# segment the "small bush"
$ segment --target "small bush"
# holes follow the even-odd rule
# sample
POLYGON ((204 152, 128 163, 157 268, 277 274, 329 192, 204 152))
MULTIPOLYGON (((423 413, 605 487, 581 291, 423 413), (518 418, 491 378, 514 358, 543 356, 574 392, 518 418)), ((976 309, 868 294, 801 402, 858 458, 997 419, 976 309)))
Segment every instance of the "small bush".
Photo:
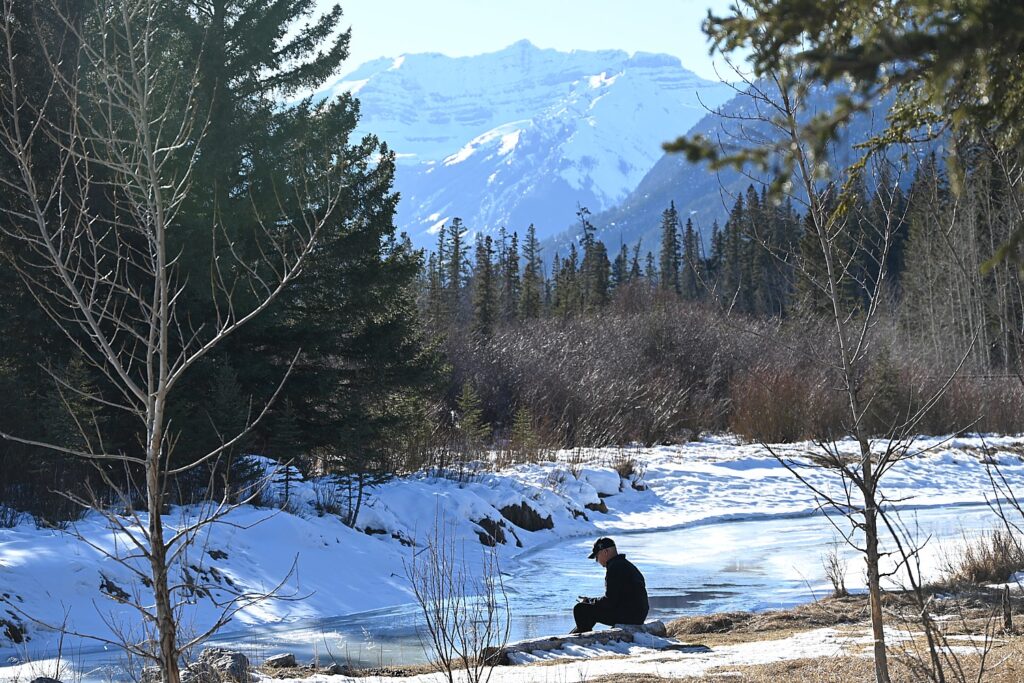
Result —
POLYGON ((849 595, 848 591, 845 585, 845 578, 847 563, 839 556, 839 542, 835 541, 831 546, 829 550, 822 558, 823 566, 826 576, 833 587, 832 598, 841 598, 849 595))
POLYGON ((1024 569, 1024 550, 1021 546, 1019 538, 1004 529, 998 529, 991 532, 983 533, 971 539, 965 538, 965 545, 958 556, 945 559, 944 580, 949 584, 966 583, 974 584, 1005 583, 1015 573, 1024 569))
POLYGON ((13 508, 2 505, 0 505, 0 528, 13 528, 18 525, 21 519, 21 513, 13 508))
POLYGON ((646 465, 638 460, 633 452, 623 449, 619 449, 610 464, 611 468, 616 471, 620 478, 628 482, 635 490, 643 490, 647 487, 643 482, 646 472, 646 465))
POLYGON ((641 467, 633 455, 624 450, 620 449, 616 455, 612 462, 612 467, 622 479, 628 479, 634 474, 638 472, 638 468, 641 467))
POLYGON ((313 490, 314 498, 313 503, 318 515, 318 516, 331 515, 342 517, 346 511, 346 507, 342 500, 342 496, 337 483, 333 478, 327 477, 319 480, 313 483, 313 490))

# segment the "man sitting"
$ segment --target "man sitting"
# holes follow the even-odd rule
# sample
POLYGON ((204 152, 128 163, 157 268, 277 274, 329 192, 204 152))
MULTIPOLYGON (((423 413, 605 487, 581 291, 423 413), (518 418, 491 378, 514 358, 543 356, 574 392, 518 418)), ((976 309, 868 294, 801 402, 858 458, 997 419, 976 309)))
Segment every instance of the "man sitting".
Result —
POLYGON ((591 631, 597 622, 611 626, 618 624, 643 624, 649 611, 649 605, 644 576, 623 554, 618 553, 614 542, 611 538, 603 537, 596 540, 589 558, 594 559, 606 569, 605 584, 605 596, 598 598, 588 598, 582 596, 574 608, 575 628, 570 632, 575 634, 591 631))

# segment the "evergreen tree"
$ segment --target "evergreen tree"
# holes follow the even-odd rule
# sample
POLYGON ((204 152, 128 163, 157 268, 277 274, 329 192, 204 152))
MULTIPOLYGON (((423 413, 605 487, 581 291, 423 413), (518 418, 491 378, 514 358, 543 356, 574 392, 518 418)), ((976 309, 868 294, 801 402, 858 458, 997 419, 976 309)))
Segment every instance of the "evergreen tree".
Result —
MULTIPOLYGON (((283 466, 302 469, 304 452, 303 445, 304 440, 303 430, 293 406, 290 401, 286 400, 274 410, 266 426, 263 453, 267 456, 275 460, 283 466)), ((282 470, 282 474, 287 474, 287 470, 282 470)), ((288 475, 288 482, 292 477, 288 475)))
POLYGON ((439 253, 430 253, 427 262, 427 271, 425 275, 426 296, 425 313, 425 323, 432 332, 436 335, 447 329, 449 324, 446 315, 444 277, 439 253))
MULTIPOLYGON (((770 222, 768 243, 770 254, 767 250, 760 264, 759 286, 764 290, 759 298, 765 303, 761 313, 776 316, 785 316, 790 308, 793 296, 794 258, 800 238, 800 220, 793 208, 790 200, 773 209, 768 217, 770 222)), ((767 205, 762 200, 762 207, 767 205)))
MULTIPOLYGON (((181 211, 180 251, 183 275, 199 283, 208 278, 221 250, 257 255, 272 249, 273 216, 280 224, 306 224, 311 214, 326 214, 326 226, 301 276, 264 317, 223 346, 219 361, 231 358, 243 392, 261 406, 301 348, 281 397, 289 402, 301 434, 298 446, 302 452, 325 450, 332 453, 330 468, 377 467, 386 449, 384 442, 400 417, 390 407, 424 393, 433 380, 436 364, 421 335, 414 289, 424 262, 408 241, 395 236, 394 154, 374 136, 357 137, 358 105, 349 93, 315 103, 309 98, 282 107, 298 93, 313 91, 336 72, 347 53, 349 31, 340 30, 341 9, 337 6, 314 19, 315 0, 208 0, 164 4, 172 38, 166 58, 177 64, 177 72, 198 74, 197 106, 205 123, 206 136, 192 176, 195 191, 181 211), (339 194, 302 200, 290 188, 300 183, 340 189, 339 194), (211 251, 210 215, 217 216, 216 238, 211 251), (252 227, 257 222, 271 230, 270 236, 252 227)), ((226 303, 196 298, 190 305, 197 320, 211 319, 226 303)), ((438 270, 433 285, 443 287, 444 279, 438 270)), ((186 389, 202 393, 201 385, 186 389)))
POLYGON ((719 263, 719 297, 723 305, 744 312, 748 311, 747 296, 748 291, 745 287, 745 276, 748 270, 748 252, 743 234, 747 216, 742 194, 737 199, 721 234, 722 251, 719 263))
POLYGON ((547 313, 556 312, 558 297, 558 282, 560 277, 562 266, 562 262, 557 252, 552 259, 551 270, 551 276, 545 279, 545 309, 547 313))
POLYGON ((531 462, 535 460, 539 444, 534 425, 533 417, 529 409, 524 405, 519 405, 515 411, 510 438, 510 447, 513 452, 521 454, 524 461, 531 462))
POLYGON ((524 319, 534 319, 540 316, 545 294, 543 290, 544 286, 543 266, 540 256, 540 247, 536 235, 535 227, 532 223, 528 228, 523 246, 523 256, 524 266, 522 280, 522 291, 520 301, 520 316, 524 319))
POLYGON ((582 304, 583 309, 589 311, 598 310, 607 304, 609 297, 611 264, 608 259, 606 247, 601 241, 595 241, 590 247, 584 257, 581 269, 584 275, 584 280, 582 294, 583 299, 582 304))
POLYGON ((458 412, 457 433, 464 454, 472 459, 478 457, 486 446, 491 431, 483 419, 483 413, 479 396, 471 382, 463 382, 462 390, 458 400, 458 412))
POLYGON ((683 297, 688 300, 695 300, 701 298, 703 277, 704 277, 702 260, 700 250, 700 238, 693 226, 692 219, 687 218, 683 239, 682 274, 680 278, 680 290, 683 297))
POLYGON ((709 281, 716 292, 718 291, 718 284, 721 277, 722 265, 724 258, 724 242, 722 232, 717 220, 712 223, 710 242, 710 253, 706 263, 707 276, 709 281))
POLYGON ((621 243, 619 251, 612 265, 611 276, 611 288, 616 289, 627 283, 630 279, 629 268, 629 255, 627 247, 625 243, 621 243))
MULTIPOLYGON (((842 314, 851 314, 861 300, 851 268, 841 266, 849 263, 854 252, 855 240, 859 238, 852 229, 833 227, 824 247, 811 222, 810 214, 804 217, 803 232, 799 242, 799 275, 795 284, 796 303, 804 313, 813 316, 832 315, 833 302, 830 296, 824 249, 828 249, 834 262, 840 266, 836 275, 837 299, 842 314)), ((828 192, 823 207, 828 216, 834 212, 836 205, 835 192, 828 192)))
POLYGON ((589 219, 591 213, 587 207, 578 205, 576 215, 579 222, 581 233, 580 242, 585 254, 588 249, 592 247, 596 240, 596 229, 589 219))
POLYGON ((518 235, 514 231, 506 243, 503 230, 500 249, 501 256, 499 260, 501 273, 500 308, 500 317, 503 323, 508 324, 514 321, 518 315, 522 293, 522 284, 520 276, 520 264, 518 235))
POLYGON ((75 354, 62 371, 53 373, 49 389, 45 394, 48 398, 48 403, 42 415, 46 437, 49 442, 69 449, 84 450, 87 442, 95 440, 105 420, 96 399, 101 396, 99 389, 81 356, 75 354))
MULTIPOLYGON (((221 362, 211 370, 211 380, 208 393, 200 408, 205 418, 208 433, 203 440, 207 444, 222 444, 247 428, 249 419, 247 398, 239 382, 237 373, 230 364, 221 362)), ((251 493, 261 473, 244 459, 239 457, 246 452, 251 442, 248 438, 225 451, 206 468, 194 470, 191 490, 218 498, 226 495, 231 499, 244 498, 246 492, 251 493), (213 490, 206 490, 211 483, 213 490)))
POLYGON ((498 307, 494 257, 494 247, 492 237, 477 234, 475 250, 475 261, 473 273, 473 331, 476 338, 485 339, 492 335, 496 323, 498 307))
POLYGON ((653 253, 649 251, 646 256, 644 276, 650 287, 656 287, 659 282, 659 274, 657 270, 656 261, 653 253))
POLYGON ((580 240, 583 251, 583 259, 579 269, 579 281, 578 285, 580 300, 579 306, 581 310, 591 311, 603 307, 607 302, 610 283, 610 266, 605 245, 596 239, 596 229, 590 221, 590 211, 585 207, 579 206, 577 214, 582 234, 580 240))
MULTIPOLYGON (((13 235, 24 222, 25 203, 7 182, 18 179, 17 164, 10 149, 0 148, 0 214, 3 224, 0 237, 0 328, 8 332, 0 346, 0 431, 29 438, 81 445, 83 438, 68 411, 85 411, 104 421, 104 446, 117 453, 129 438, 134 439, 134 420, 121 411, 93 405, 67 388, 58 386, 51 372, 102 391, 102 376, 93 377, 75 346, 88 339, 69 340, 52 324, 15 268, 24 261, 27 250, 13 235)), ((4 7, 5 48, 14 56, 0 76, 7 97, 11 95, 10 86, 16 80, 19 95, 26 104, 17 111, 22 131, 28 131, 40 121, 54 122, 57 128, 67 127, 73 105, 65 95, 67 91, 55 84, 55 68, 71 85, 79 79, 78 34, 86 9, 82 2, 12 2, 4 7)), ((86 461, 47 449, 6 441, 0 447, 0 501, 58 523, 80 513, 78 506, 68 504, 62 493, 85 493, 82 487, 97 480, 94 469, 86 461), (53 512, 59 508, 70 514, 60 519, 53 512)), ((28 154, 35 179, 56 188, 62 175, 60 141, 36 134, 28 154)), ((55 227, 66 219, 67 205, 54 201, 49 208, 55 227)), ((1 125, 9 130, 16 119, 6 107, 1 125)), ((64 198, 77 200, 69 183, 64 183, 64 198)), ((102 178, 105 172, 92 167, 90 172, 102 178)))
POLYGON ((641 269, 640 261, 641 241, 638 240, 637 244, 634 247, 629 269, 628 278, 630 282, 639 280, 643 275, 641 269))
POLYGON ((447 261, 446 266, 446 277, 449 321, 460 322, 465 320, 466 287, 469 279, 469 261, 464 240, 466 233, 461 218, 455 217, 448 228, 448 238, 446 250, 447 261))
POLYGON ((663 211, 661 225, 661 246, 659 254, 660 289, 678 294, 682 293, 682 285, 680 279, 681 250, 679 236, 679 217, 673 201, 668 208, 663 211))
POLYGON ((556 314, 564 316, 573 315, 581 311, 582 298, 578 270, 578 253, 574 244, 570 244, 569 256, 562 260, 554 282, 553 303, 553 309, 556 314))

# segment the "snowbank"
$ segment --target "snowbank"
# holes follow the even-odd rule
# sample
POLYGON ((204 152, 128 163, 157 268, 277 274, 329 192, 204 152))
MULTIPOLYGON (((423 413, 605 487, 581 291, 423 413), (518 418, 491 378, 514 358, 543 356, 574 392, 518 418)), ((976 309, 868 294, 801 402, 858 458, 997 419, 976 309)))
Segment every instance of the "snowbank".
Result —
MULTIPOLYGON (((300 618, 344 615, 413 601, 403 565, 441 519, 468 548, 482 548, 481 541, 495 542, 505 565, 528 561, 529 551, 565 538, 682 527, 740 518, 808 513, 818 507, 811 494, 762 447, 718 438, 686 445, 590 451, 586 467, 574 466, 571 453, 561 453, 555 461, 522 465, 461 480, 420 474, 386 483, 372 491, 353 529, 332 515, 317 515, 315 503, 325 482, 295 481, 288 513, 244 506, 211 529, 189 553, 177 578, 199 587, 182 606, 184 628, 199 632, 218 617, 218 604, 234 589, 262 591, 282 583, 281 597, 245 607, 233 617, 239 624, 281 624, 300 618), (631 456, 643 478, 621 479, 610 464, 631 456), (592 508, 603 500, 607 514, 592 508)), ((103 555, 128 551, 128 539, 112 530, 99 515, 90 515, 74 527, 77 534, 39 529, 26 520, 13 529, 0 529, 0 680, 11 677, 18 661, 52 655, 58 639, 54 626, 116 640, 116 629, 139 637, 137 613, 119 599, 149 600, 147 588, 127 569, 103 555)), ((923 441, 885 477, 884 489, 904 506, 932 506, 985 501, 993 496, 985 463, 997 463, 1008 481, 1024 490, 1024 437, 978 437, 923 441)), ((804 475, 820 487, 838 491, 838 481, 827 472, 807 467, 804 475)), ((165 518, 170 531, 196 517, 197 508, 176 508, 165 518)), ((804 463, 814 444, 781 445, 776 451, 804 463)), ((65 639, 65 648, 83 648, 93 641, 65 639)), ((853 454, 855 444, 842 444, 853 454)))

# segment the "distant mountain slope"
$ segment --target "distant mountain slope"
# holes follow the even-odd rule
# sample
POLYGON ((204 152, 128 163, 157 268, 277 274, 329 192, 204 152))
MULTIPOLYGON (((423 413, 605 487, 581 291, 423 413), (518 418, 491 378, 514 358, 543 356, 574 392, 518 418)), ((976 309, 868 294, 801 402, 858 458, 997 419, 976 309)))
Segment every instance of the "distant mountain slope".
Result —
MULTIPOLYGON (((766 182, 767 178, 729 168, 713 173, 703 164, 691 164, 680 154, 668 154, 662 156, 628 196, 616 206, 594 216, 592 221, 598 231, 597 235, 613 252, 621 242, 632 246, 640 239, 643 252, 658 252, 661 214, 674 201, 682 220, 691 218, 699 232, 707 239, 716 220, 723 224, 736 198, 748 185, 766 182)), ((691 135, 699 133, 711 138, 722 135, 723 130, 738 130, 735 117, 746 117, 742 124, 746 135, 772 138, 778 135, 768 124, 749 121, 755 105, 750 96, 741 92, 719 107, 717 113, 708 113, 688 131, 678 130, 675 135, 685 132, 691 135)), ((891 101, 887 99, 879 103, 874 110, 855 117, 835 145, 830 164, 841 170, 860 157, 854 146, 882 130, 891 101)), ((812 89, 801 118, 806 119, 833 106, 839 87, 812 89)), ((545 254, 565 253, 570 242, 579 238, 571 220, 568 229, 545 242, 545 254)), ((908 183, 916 161, 911 154, 909 172, 904 174, 904 181, 908 183)), ((927 145, 917 152, 923 153, 934 145, 927 145)), ((893 159, 903 150, 893 150, 893 159)))
POLYGON ((361 102, 360 132, 372 132, 385 140, 400 157, 395 187, 402 195, 397 221, 418 245, 432 246, 438 226, 460 215, 469 229, 495 233, 501 225, 522 232, 529 223, 536 223, 539 238, 552 235, 570 223, 579 203, 599 212, 620 203, 662 156, 660 144, 695 124, 709 108, 720 105, 733 93, 726 86, 697 77, 672 56, 614 51, 560 53, 521 41, 499 52, 457 59, 437 54, 419 54, 368 62, 319 94, 325 98, 343 91, 353 91, 361 102))

